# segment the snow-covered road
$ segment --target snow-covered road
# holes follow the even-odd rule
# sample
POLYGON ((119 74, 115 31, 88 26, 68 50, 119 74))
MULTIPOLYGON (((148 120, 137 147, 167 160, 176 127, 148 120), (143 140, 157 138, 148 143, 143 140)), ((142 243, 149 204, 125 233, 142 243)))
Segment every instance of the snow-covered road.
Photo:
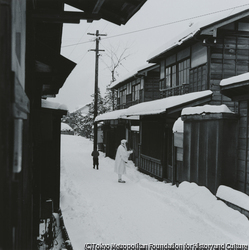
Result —
POLYGON ((193 183, 183 182, 179 188, 154 179, 137 171, 136 167, 130 161, 127 170, 127 175, 123 177, 127 182, 123 184, 117 182, 117 177, 114 171, 114 161, 101 154, 99 170, 93 170, 92 165, 92 142, 82 137, 62 135, 61 206, 66 227, 73 246, 75 250, 84 249, 85 243, 120 244, 132 244, 136 243, 145 244, 170 244, 174 243, 181 244, 187 243, 192 244, 198 243, 205 244, 249 244, 249 222, 245 216, 227 207, 223 202, 219 201, 204 187, 200 187, 193 183))

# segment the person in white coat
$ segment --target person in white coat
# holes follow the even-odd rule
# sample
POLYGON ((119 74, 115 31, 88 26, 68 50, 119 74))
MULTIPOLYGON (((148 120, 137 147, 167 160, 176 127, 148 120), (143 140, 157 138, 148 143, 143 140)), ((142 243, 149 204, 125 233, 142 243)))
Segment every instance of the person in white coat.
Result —
POLYGON ((124 179, 123 181, 122 179, 122 175, 125 174, 126 174, 126 164, 128 161, 129 155, 134 151, 127 151, 127 147, 126 146, 127 140, 123 139, 117 150, 115 160, 115 166, 114 170, 118 175, 118 182, 121 183, 125 183, 124 179))

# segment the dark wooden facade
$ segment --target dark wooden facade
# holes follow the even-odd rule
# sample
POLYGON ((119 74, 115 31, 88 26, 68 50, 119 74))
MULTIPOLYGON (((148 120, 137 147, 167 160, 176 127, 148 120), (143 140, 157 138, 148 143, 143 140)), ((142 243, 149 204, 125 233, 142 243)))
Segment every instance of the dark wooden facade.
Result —
POLYGON ((20 1, 16 0, 7 1, 0 0, 0 97, 0 139, 1 143, 0 158, 0 249, 37 249, 40 219, 50 217, 52 212, 58 210, 60 197, 60 127, 61 117, 66 111, 41 107, 41 99, 55 96, 74 67, 74 63, 60 55, 62 31, 62 23, 79 23, 81 19, 91 21, 103 18, 119 25, 124 24, 136 13, 145 2, 145 0, 137 0, 131 1, 121 0, 115 4, 111 1, 102 1, 102 5, 99 5, 97 0, 89 1, 57 0, 53 1, 33 0, 20 1), (75 5, 86 12, 64 12, 64 3, 75 5), (117 11, 111 11, 114 4, 117 11))
MULTIPOLYGON (((118 92, 117 107, 118 110, 122 110, 139 103, 152 100, 159 98, 159 67, 156 65, 149 65, 138 71, 129 77, 112 87, 112 90, 118 92)), ((129 157, 137 164, 139 160, 139 149, 140 139, 139 132, 131 131, 131 126, 139 126, 139 121, 131 119, 132 120, 121 120, 116 119, 104 121, 105 125, 103 127, 104 132, 104 136, 105 152, 108 157, 115 158, 116 150, 120 143, 121 139, 127 139, 129 149, 133 149, 134 153, 129 157)))
MULTIPOLYGON (((161 180, 165 180, 173 183, 175 180, 175 164, 174 151, 173 136, 172 129, 175 122, 181 114, 181 110, 185 107, 190 107, 202 105, 210 102, 212 97, 212 91, 205 91, 205 95, 202 97, 198 97, 194 98, 190 101, 186 102, 183 101, 181 104, 169 107, 165 107, 165 112, 161 112, 160 114, 150 115, 140 115, 140 156, 138 169, 142 171, 147 173, 161 180)), ((181 96, 176 96, 171 98, 172 103, 176 102, 176 99, 180 100, 185 98, 181 96)), ((128 108, 127 113, 130 112, 128 108)))
MULTIPOLYGON (((232 101, 229 97, 225 96, 220 93, 220 81, 225 78, 243 73, 248 72, 249 68, 249 30, 247 29, 249 21, 249 11, 247 10, 233 16, 219 20, 219 21, 200 27, 200 31, 196 33, 188 39, 183 38, 184 41, 179 40, 179 45, 170 47, 164 51, 150 59, 149 62, 160 64, 160 82, 159 86, 161 98, 165 98, 178 95, 205 90, 212 90, 213 94, 212 99, 208 104, 215 105, 225 104, 233 111, 238 111, 238 105, 236 101, 232 101)), ((160 175, 169 181, 174 182, 174 178, 179 178, 179 180, 186 180, 186 175, 181 176, 181 171, 176 169, 166 162, 163 156, 160 160, 151 158, 148 160, 148 156, 152 156, 150 150, 145 154, 141 153, 140 168, 149 168, 146 166, 162 166, 165 171, 161 171, 160 175)), ((172 154, 173 162, 177 162, 177 153, 184 150, 179 148, 177 152, 171 151, 172 143, 171 135, 165 136, 166 131, 162 130, 161 134, 167 142, 163 142, 168 146, 161 147, 159 138, 157 150, 162 154, 167 155, 165 148, 172 154)), ((158 130, 158 124, 153 124, 149 130, 158 130)), ((150 173, 158 178, 158 173, 152 169, 150 173)), ((166 126, 171 127, 171 123, 167 125, 167 115, 162 124, 166 122, 166 126)), ((178 165, 183 170, 183 162, 178 161, 178 165)), ((140 147, 143 148, 143 140, 140 147)), ((177 118, 175 116, 173 123, 177 118)), ((150 119, 153 120, 153 115, 150 119)))
POLYGON ((111 157, 109 158, 115 159, 116 153, 116 151, 121 142, 121 140, 126 138, 126 128, 124 119, 123 121, 122 121, 115 120, 106 122, 105 123, 104 127, 103 125, 104 136, 104 140, 105 150, 106 156, 111 157))
POLYGON ((183 115, 182 120, 184 121, 183 146, 184 150, 183 157, 183 169, 176 169, 177 174, 176 178, 176 182, 187 181, 196 183, 201 186, 206 186, 214 195, 220 185, 225 185, 234 188, 236 187, 236 160, 237 154, 235 149, 237 146, 237 132, 238 116, 232 113, 206 113, 208 114, 190 115, 183 115))
POLYGON ((117 105, 117 109, 123 109, 142 102, 154 100, 159 99, 160 95, 159 88, 159 65, 154 65, 152 66, 148 66, 143 69, 136 72, 136 73, 112 87, 113 90, 118 92, 117 105))
POLYGON ((238 145, 237 149, 234 146, 234 150, 237 154, 237 176, 236 189, 249 195, 249 162, 248 158, 249 150, 248 145, 249 147, 249 137, 248 133, 249 129, 249 80, 242 80, 242 81, 238 79, 233 82, 233 84, 229 84, 221 87, 221 93, 233 99, 234 100, 238 101, 238 111, 239 119, 237 135, 238 145))
POLYGON ((231 99, 221 94, 219 84, 222 79, 241 74, 249 71, 249 31, 248 27, 249 19, 249 11, 247 10, 235 15, 201 27, 199 32, 195 34, 193 38, 187 39, 178 46, 169 47, 167 50, 152 58, 148 62, 160 63, 160 87, 161 97, 165 97, 209 89, 213 91, 214 95, 211 104, 216 105, 225 104, 233 111, 237 111, 237 106, 236 102, 231 102, 231 99), (170 68, 171 74, 166 73, 170 68), (175 70, 175 74, 171 73, 175 70))

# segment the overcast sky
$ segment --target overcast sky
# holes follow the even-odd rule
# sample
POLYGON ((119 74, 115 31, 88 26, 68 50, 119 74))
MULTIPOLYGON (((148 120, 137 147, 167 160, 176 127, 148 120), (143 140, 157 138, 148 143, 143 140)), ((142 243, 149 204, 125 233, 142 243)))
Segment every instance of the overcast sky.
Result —
MULTIPOLYGON (((124 25, 119 26, 103 20, 87 23, 84 19, 78 24, 64 24, 61 54, 67 58, 77 63, 77 65, 65 82, 64 86, 61 88, 57 97, 49 100, 65 104, 70 112, 92 101, 91 95, 94 93, 95 65, 95 52, 88 50, 95 49, 94 37, 86 33, 95 33, 98 29, 100 34, 108 35, 102 37, 99 48, 106 51, 100 53, 99 66, 99 76, 98 81, 102 96, 104 96, 107 86, 111 80, 111 73, 108 67, 111 63, 110 60, 110 50, 116 51, 118 56, 126 49, 125 54, 127 58, 117 70, 120 79, 121 78, 138 68, 146 64, 150 55, 165 43, 184 30, 188 28, 189 24, 195 22, 199 21, 204 18, 211 18, 214 12, 222 11, 235 7, 245 5, 249 6, 248 0, 151 0, 147 0, 143 7, 124 25)), ((73 10, 72 8, 66 7, 66 10, 73 10)), ((229 13, 233 9, 226 11, 229 13)))

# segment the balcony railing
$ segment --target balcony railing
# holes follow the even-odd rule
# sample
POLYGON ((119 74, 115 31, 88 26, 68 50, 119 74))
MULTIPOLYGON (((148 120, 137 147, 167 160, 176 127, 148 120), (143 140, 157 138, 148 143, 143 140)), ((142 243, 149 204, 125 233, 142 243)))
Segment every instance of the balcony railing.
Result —
POLYGON ((171 96, 181 95, 184 94, 189 93, 189 84, 184 84, 182 85, 170 88, 164 89, 165 90, 160 90, 160 97, 163 98, 171 96))

